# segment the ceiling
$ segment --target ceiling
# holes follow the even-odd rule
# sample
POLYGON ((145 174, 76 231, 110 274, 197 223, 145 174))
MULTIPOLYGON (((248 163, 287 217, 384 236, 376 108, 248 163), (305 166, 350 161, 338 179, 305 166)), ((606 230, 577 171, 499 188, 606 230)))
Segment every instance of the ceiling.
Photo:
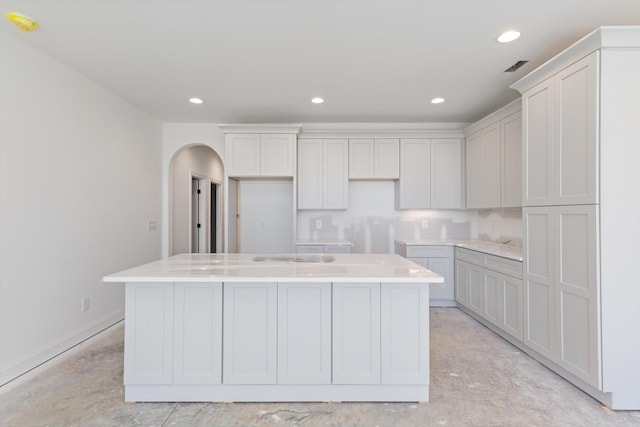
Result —
POLYGON ((640 0, 73 0, 1 0, 0 9, 3 15, 11 11, 25 14, 39 22, 39 29, 28 34, 20 31, 3 16, 0 20, 1 33, 12 33, 164 122, 262 123, 374 123, 472 122, 519 97, 509 85, 600 25, 640 25, 640 0), (494 39, 506 29, 519 29, 523 37, 509 44, 499 44, 494 39), (531 61, 515 73, 502 73, 519 59, 531 61), (325 98, 325 104, 315 105, 309 101, 316 95, 325 98), (200 106, 187 102, 194 95, 206 101, 200 106), (439 95, 447 101, 436 106, 428 101, 439 95))

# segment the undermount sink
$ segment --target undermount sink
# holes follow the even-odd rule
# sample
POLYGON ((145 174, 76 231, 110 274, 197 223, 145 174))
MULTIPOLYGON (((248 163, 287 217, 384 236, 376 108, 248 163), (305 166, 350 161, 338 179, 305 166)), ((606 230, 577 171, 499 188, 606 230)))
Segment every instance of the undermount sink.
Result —
POLYGON ((335 259, 333 256, 323 255, 317 255, 313 254, 311 255, 305 255, 275 256, 271 257, 267 256, 257 256, 253 258, 253 261, 258 262, 297 262, 302 263, 306 262, 313 263, 327 263, 335 261, 335 259))

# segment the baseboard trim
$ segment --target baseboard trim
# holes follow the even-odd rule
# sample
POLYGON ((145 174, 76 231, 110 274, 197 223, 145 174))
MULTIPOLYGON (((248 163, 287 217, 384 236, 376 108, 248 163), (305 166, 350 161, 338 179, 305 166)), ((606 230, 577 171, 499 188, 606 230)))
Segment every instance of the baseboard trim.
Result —
POLYGON ((34 369, 58 357, 67 351, 124 319, 124 309, 119 309, 101 317, 82 327, 77 329, 62 337, 35 350, 12 362, 6 366, 0 367, 0 387, 1 387, 34 369))

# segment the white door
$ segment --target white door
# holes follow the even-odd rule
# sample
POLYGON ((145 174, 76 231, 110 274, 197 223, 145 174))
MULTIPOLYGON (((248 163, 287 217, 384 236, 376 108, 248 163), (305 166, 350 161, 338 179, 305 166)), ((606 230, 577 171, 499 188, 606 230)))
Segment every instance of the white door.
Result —
POLYGON ((519 111, 512 114, 501 121, 501 168, 502 172, 501 181, 501 207, 518 207, 522 206, 522 112, 519 111))
POLYGON ((399 139, 381 139, 377 138, 375 141, 375 155, 374 159, 375 163, 374 170, 374 177, 381 179, 399 179, 399 165, 400 161, 399 154, 400 150, 399 145, 399 139))
POLYGON ((488 127, 483 132, 484 185, 484 200, 483 207, 500 207, 501 199, 501 132, 500 123, 496 123, 488 127))
POLYGON ((174 294, 173 283, 126 283, 125 337, 124 385, 140 384, 144 385, 159 384, 172 384, 173 380, 173 301, 174 294))
POLYGON ((483 303, 483 317, 498 327, 501 323, 500 320, 502 315, 501 310, 502 308, 500 302, 502 290, 502 282, 500 274, 490 270, 483 269, 483 294, 484 298, 483 303))
POLYGON ((228 175, 236 177, 255 177, 260 176, 260 134, 227 134, 225 137, 226 143, 227 155, 228 175))
POLYGON ((381 326, 382 364, 382 384, 429 384, 429 284, 403 284, 381 283, 381 326))
POLYGON ((430 159, 431 153, 430 140, 426 139, 402 139, 400 155, 401 161, 399 187, 399 193, 397 207, 400 209, 410 209, 429 208, 431 201, 430 166, 431 162, 430 159))
POLYGON ((332 358, 333 366, 333 384, 381 384, 380 346, 380 283, 333 283, 333 354, 332 358))
POLYGON ((468 268, 467 264, 461 261, 455 260, 455 288, 456 302, 462 306, 469 307, 468 296, 469 291, 468 276, 468 268))
POLYGON ((374 139, 349 139, 349 179, 369 179, 374 178, 374 139))
POLYGON ((222 377, 222 283, 175 283, 175 304, 174 313, 175 323, 174 346, 174 365, 173 384, 220 384, 222 377))
POLYGON ((297 196, 298 209, 323 209, 323 144, 321 139, 303 139, 298 142, 297 182, 298 190, 298 198, 297 196))
POLYGON ((458 139, 433 139, 431 142, 431 162, 430 166, 431 174, 431 208, 436 209, 456 209, 462 207, 462 140, 458 139))
POLYGON ((522 309, 523 305, 522 296, 522 280, 508 276, 502 274, 502 293, 499 301, 502 307, 501 312, 502 316, 499 324, 503 329, 514 337, 519 340, 523 340, 523 316, 522 309))
POLYGON ((524 335, 523 340, 525 344, 544 356, 552 360, 556 360, 556 330, 554 300, 555 289, 554 280, 554 250, 553 246, 554 236, 554 207, 532 207, 523 209, 523 221, 524 233, 523 252, 524 312, 524 335))
POLYGON ((467 279, 468 280, 469 292, 468 307, 482 317, 484 308, 483 305, 483 268, 470 264, 468 264, 467 279))
POLYGON ((484 174, 485 176, 484 165, 483 129, 466 138, 466 208, 477 208, 484 207, 485 203, 484 174))
POLYGON ((533 87, 522 95, 523 103, 523 148, 524 152, 523 159, 523 206, 535 206, 552 205, 554 197, 553 187, 554 165, 554 107, 553 80, 549 79, 533 87))
POLYGON ((331 384, 331 283, 279 283, 278 288, 278 384, 331 384))
POLYGON ((223 384, 277 384, 277 366, 276 362, 277 348, 277 283, 224 283, 223 358, 223 384))
POLYGON ((428 258, 428 262, 426 268, 444 277, 444 283, 434 283, 429 286, 429 296, 432 307, 434 302, 453 301, 455 297, 454 294, 454 286, 452 274, 453 270, 453 258, 428 258))
POLYGON ((323 157, 323 209, 347 209, 348 205, 348 198, 349 148, 347 139, 326 139, 322 142, 324 146, 323 157))
POLYGON ((262 134, 260 137, 260 176, 291 177, 294 175, 295 163, 295 136, 291 134, 262 134))
POLYGON ((239 181, 239 217, 240 253, 292 253, 294 249, 293 224, 293 181, 239 181))

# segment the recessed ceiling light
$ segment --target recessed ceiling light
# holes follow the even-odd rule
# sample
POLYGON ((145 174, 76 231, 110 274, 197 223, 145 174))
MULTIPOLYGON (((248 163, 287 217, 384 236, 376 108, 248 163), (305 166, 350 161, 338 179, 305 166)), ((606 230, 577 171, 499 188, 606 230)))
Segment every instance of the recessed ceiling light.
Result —
POLYGON ((34 20, 24 15, 17 13, 11 12, 7 14, 7 18, 16 26, 21 30, 27 32, 31 31, 37 28, 37 24, 34 20))
POLYGON ((202 104, 203 102, 203 100, 199 98, 193 97, 194 98, 190 98, 189 101, 190 102, 194 104, 202 104))
POLYGON ((500 43, 507 43, 515 40, 519 38, 521 34, 520 32, 514 30, 510 30, 503 33, 497 37, 496 41, 500 43))
POLYGON ((433 98, 431 101, 432 104, 439 104, 444 102, 445 100, 444 98, 440 97, 435 97, 437 98, 433 98))
POLYGON ((315 97, 310 101, 315 104, 320 104, 324 102, 324 99, 320 97, 315 97))

